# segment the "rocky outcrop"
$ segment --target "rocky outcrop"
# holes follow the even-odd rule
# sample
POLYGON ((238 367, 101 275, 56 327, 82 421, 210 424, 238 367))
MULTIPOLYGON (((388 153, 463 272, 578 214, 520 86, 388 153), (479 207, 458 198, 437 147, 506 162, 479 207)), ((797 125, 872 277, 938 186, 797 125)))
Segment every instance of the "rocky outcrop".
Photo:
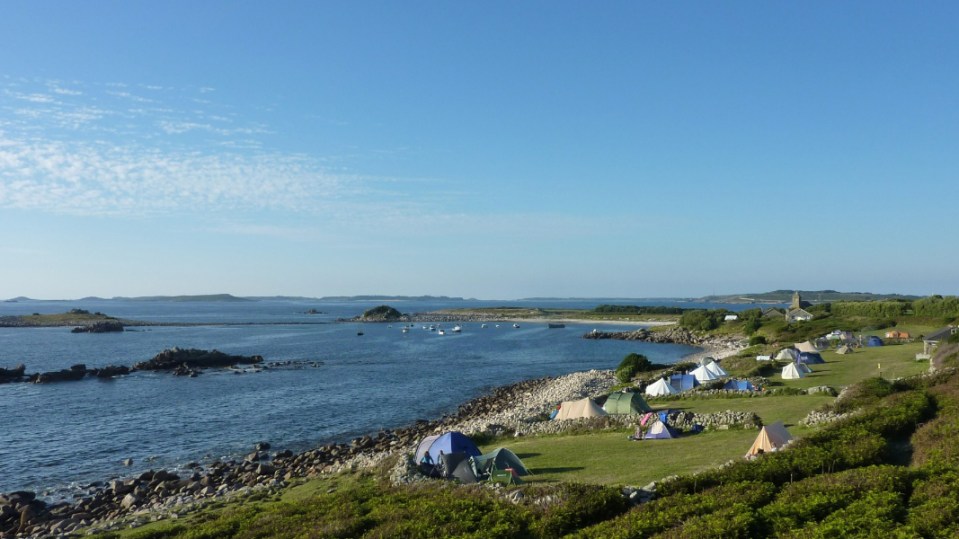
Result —
POLYGON ((365 311, 362 315, 341 321, 356 322, 371 322, 375 323, 382 322, 406 322, 410 321, 410 317, 401 313, 396 309, 387 305, 382 305, 365 311))
POLYGON ((583 335, 584 339, 611 339, 666 344, 680 344, 703 347, 709 346, 714 347, 741 348, 743 339, 735 336, 720 337, 695 333, 683 327, 679 326, 660 331, 654 331, 644 328, 631 331, 613 332, 600 331, 595 329, 583 335))
POLYGON ((22 380, 24 376, 25 368, 25 364, 20 364, 12 369, 0 368, 0 383, 18 382, 22 380))
POLYGON ((150 360, 134 364, 133 370, 166 370, 171 371, 185 367, 189 369, 206 368, 219 368, 242 364, 257 364, 263 361, 262 355, 247 356, 231 355, 216 350, 182 349, 176 347, 162 351, 150 360))
POLYGON ((70 331, 73 333, 99 333, 122 332, 124 331, 124 325, 120 322, 116 320, 106 320, 87 325, 75 327, 70 331))
POLYGON ((76 364, 67 369, 56 371, 45 372, 32 375, 27 379, 28 382, 40 384, 44 383, 48 383, 80 380, 86 376, 88 372, 85 364, 76 364))

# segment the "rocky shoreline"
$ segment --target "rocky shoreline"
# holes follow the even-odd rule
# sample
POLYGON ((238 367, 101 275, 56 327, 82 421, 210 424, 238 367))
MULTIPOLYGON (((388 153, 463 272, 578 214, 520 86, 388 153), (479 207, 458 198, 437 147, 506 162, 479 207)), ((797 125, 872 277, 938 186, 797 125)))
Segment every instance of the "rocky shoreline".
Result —
MULTIPOLYGON (((271 452, 269 443, 258 443, 245 458, 206 464, 191 463, 180 469, 148 471, 137 476, 92 484, 74 502, 46 503, 31 492, 0 493, 0 539, 28 537, 68 536, 83 530, 106 531, 145 523, 160 518, 174 518, 193 511, 213 501, 260 492, 273 493, 299 479, 381 464, 392 458, 402 465, 424 436, 454 430, 470 435, 511 436, 556 433, 577 429, 628 428, 637 418, 606 418, 558 422, 548 421, 548 414, 558 402, 608 394, 616 382, 613 371, 593 370, 558 377, 529 380, 493 389, 490 393, 464 403, 453 413, 434 421, 419 420, 409 426, 356 438, 347 443, 332 443, 298 453, 285 450, 271 452)), ((758 422, 747 414, 709 414, 716 417, 676 417, 677 424, 697 422, 724 429, 734 424, 753 428, 758 422)))

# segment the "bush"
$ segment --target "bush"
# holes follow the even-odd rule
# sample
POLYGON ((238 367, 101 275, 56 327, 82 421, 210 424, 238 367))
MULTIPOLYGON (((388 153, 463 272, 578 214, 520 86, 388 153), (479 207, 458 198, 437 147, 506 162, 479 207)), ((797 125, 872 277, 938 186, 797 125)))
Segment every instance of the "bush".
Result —
POLYGON ((615 372, 617 379, 622 383, 629 383, 638 373, 648 372, 663 369, 668 365, 656 364, 650 362, 646 356, 634 353, 630 353, 620 363, 615 372))
POLYGON ((764 345, 768 343, 765 337, 761 335, 752 336, 749 340, 748 344, 749 346, 764 345))
MULTIPOLYGON (((603 486, 567 483, 550 490, 549 495, 553 497, 560 497, 563 502, 549 506, 531 527, 533 534, 540 537, 559 537, 599 522, 607 521, 622 514, 628 507, 628 503, 617 489, 603 486)), ((526 493, 536 498, 536 490, 531 490, 526 493)))

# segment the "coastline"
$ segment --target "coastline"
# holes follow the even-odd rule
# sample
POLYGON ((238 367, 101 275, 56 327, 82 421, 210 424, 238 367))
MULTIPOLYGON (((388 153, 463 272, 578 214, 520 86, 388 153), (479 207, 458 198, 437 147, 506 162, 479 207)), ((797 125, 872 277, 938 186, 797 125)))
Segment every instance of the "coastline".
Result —
MULTIPOLYGON (((193 512, 213 502, 262 491, 277 492, 300 480, 383 464, 393 459, 404 463, 403 456, 411 453, 422 438, 428 435, 454 430, 470 435, 517 436, 558 432, 564 427, 543 419, 558 402, 597 396, 610 391, 617 383, 612 370, 590 370, 569 373, 561 376, 533 379, 497 387, 460 405, 455 412, 431 421, 418 421, 403 427, 358 437, 347 443, 327 444, 294 454, 286 449, 270 453, 269 444, 256 444, 254 451, 244 457, 202 465, 193 463, 173 469, 146 472, 138 476, 101 482, 70 502, 48 504, 39 500, 30 499, 36 511, 26 519, 28 536, 69 533, 89 527, 97 532, 144 524, 150 520, 193 512)), ((683 357, 680 361, 707 355, 718 358, 735 353, 734 349, 712 346, 683 357)), ((15 525, 21 521, 23 513, 18 513, 15 525)))

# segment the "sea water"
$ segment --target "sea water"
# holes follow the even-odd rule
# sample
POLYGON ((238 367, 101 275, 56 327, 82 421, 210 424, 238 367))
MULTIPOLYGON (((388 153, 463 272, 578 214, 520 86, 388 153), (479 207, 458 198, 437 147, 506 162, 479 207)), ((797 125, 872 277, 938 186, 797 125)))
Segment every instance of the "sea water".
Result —
MULTIPOLYGON (((10 368, 24 362, 28 373, 57 370, 82 362, 89 368, 134 364, 171 347, 214 349, 230 354, 263 356, 266 362, 297 361, 304 365, 243 374, 210 369, 194 379, 158 372, 138 372, 111 380, 91 379, 42 385, 18 383, 0 385, 0 492, 29 489, 51 498, 69 496, 86 483, 137 474, 147 469, 174 468, 187 462, 234 458, 250 452, 255 442, 268 441, 276 449, 302 450, 329 442, 337 442, 453 412, 462 403, 502 384, 584 370, 615 368, 627 353, 644 353, 652 362, 671 363, 696 350, 686 346, 581 338, 595 324, 568 324, 562 329, 548 329, 545 323, 520 322, 517 329, 510 323, 460 323, 463 332, 439 334, 422 328, 422 323, 403 334, 400 324, 363 324, 336 322, 356 315, 381 302, 266 301, 206 302, 79 300, 67 302, 27 301, 0 304, 0 315, 62 313, 75 307, 123 318, 178 325, 133 327, 122 333, 72 334, 69 328, 0 328, 0 367, 10 368), (124 467, 123 460, 133 458, 133 466, 124 467)), ((523 302, 389 302, 403 312, 412 313, 452 307, 524 306, 523 302)), ((591 308, 599 302, 564 301, 548 307, 591 308)), ((603 325, 604 330, 630 329, 635 326, 603 325)))

